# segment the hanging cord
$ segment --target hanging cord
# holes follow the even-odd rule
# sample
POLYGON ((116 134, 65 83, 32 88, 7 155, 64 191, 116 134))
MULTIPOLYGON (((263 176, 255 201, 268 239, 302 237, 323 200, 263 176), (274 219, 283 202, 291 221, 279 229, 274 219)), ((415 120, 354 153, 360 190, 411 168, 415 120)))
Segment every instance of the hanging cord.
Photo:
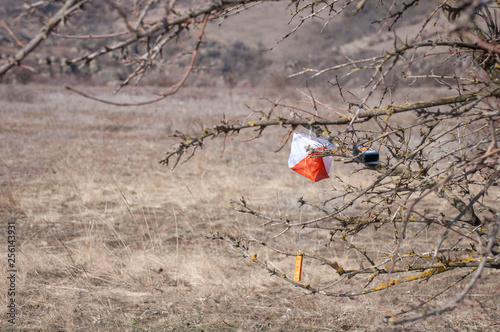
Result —
MULTIPOLYGON (((301 198, 302 200, 304 195, 305 189, 305 177, 303 177, 302 181, 301 198)), ((299 222, 301 225, 302 221, 302 212, 303 214, 302 208, 303 204, 301 202, 301 204, 299 207, 299 222)), ((300 227, 298 232, 299 244, 300 246, 302 243, 301 233, 302 227, 300 227)))
MULTIPOLYGON (((303 199, 305 191, 305 177, 303 177, 302 180, 302 184, 301 195, 302 199, 303 199)), ((299 223, 302 223, 302 216, 303 212, 302 211, 302 206, 303 206, 302 204, 299 208, 299 223)), ((299 229, 298 236, 299 240, 299 244, 300 246, 302 245, 302 241, 301 234, 302 227, 300 228, 299 229)), ((310 126, 309 129, 309 139, 312 139, 312 126, 310 126)))

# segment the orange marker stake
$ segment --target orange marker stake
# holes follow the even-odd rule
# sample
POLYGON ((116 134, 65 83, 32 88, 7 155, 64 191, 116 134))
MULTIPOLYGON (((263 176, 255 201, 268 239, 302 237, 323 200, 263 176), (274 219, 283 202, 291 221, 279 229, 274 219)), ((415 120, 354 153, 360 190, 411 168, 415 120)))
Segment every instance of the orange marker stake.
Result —
POLYGON ((294 276, 294 281, 299 282, 301 281, 302 268, 303 256, 300 254, 299 253, 296 257, 295 269, 294 276))

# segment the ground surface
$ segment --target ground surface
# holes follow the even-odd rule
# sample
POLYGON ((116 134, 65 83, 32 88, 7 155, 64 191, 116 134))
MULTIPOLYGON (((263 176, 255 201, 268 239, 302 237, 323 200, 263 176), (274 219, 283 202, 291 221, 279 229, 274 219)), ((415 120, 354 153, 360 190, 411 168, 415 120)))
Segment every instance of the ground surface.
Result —
MULTIPOLYGON (((404 306, 416 304, 450 281, 438 279, 431 288, 417 285, 400 287, 390 292, 361 297, 336 299, 309 295, 269 275, 228 245, 209 239, 212 230, 235 235, 244 232, 262 235, 261 221, 229 210, 229 200, 244 196, 270 213, 298 213, 296 198, 303 195, 312 199, 326 194, 332 184, 327 181, 315 184, 305 181, 286 167, 288 147, 276 154, 283 131, 272 132, 269 139, 262 139, 243 144, 241 136, 228 138, 224 152, 221 138, 211 142, 190 161, 172 173, 158 162, 175 141, 170 135, 176 131, 195 132, 201 128, 200 123, 215 125, 224 113, 240 119, 248 113, 245 103, 256 108, 270 108, 259 97, 278 98, 267 91, 234 91, 231 99, 227 91, 187 89, 170 99, 144 108, 116 108, 86 100, 57 87, 0 85, 0 213, 2 238, 6 238, 6 221, 16 222, 16 328, 21 330, 74 331, 123 330, 264 331, 321 330, 343 331, 387 331, 382 318, 404 306)), ((498 283, 490 282, 495 275, 486 274, 482 282, 464 302, 460 309, 444 316, 407 326, 409 330, 429 331, 458 330, 482 331, 498 329, 498 283)), ((0 294, 1 330, 12 329, 6 318, 7 293, 3 290, 0 294)), ((327 270, 309 271, 306 263, 305 280, 312 283, 329 277, 327 270)), ((288 274, 293 272, 294 258, 269 260, 288 274)), ((306 239, 295 233, 295 240, 313 247, 326 240, 319 235, 306 239)), ((7 259, 0 260, 2 290, 7 289, 7 259)), ((378 249, 381 234, 371 234, 365 241, 378 249)), ((121 97, 140 101, 145 96, 132 90, 121 97)), ((339 166, 333 172, 348 172, 339 166)))

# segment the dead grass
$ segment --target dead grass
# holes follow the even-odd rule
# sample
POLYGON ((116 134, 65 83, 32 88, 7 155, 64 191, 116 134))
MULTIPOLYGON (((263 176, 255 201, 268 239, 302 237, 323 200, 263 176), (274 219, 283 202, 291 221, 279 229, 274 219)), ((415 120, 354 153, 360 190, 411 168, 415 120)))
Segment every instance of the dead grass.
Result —
MULTIPOLYGON (((161 103, 143 108, 115 108, 87 101, 56 87, 16 86, 0 85, 2 103, 0 115, 0 219, 15 220, 18 238, 16 300, 18 304, 16 327, 22 330, 58 331, 121 330, 289 331, 293 330, 382 331, 388 329, 380 319, 403 304, 416 304, 433 291, 417 285, 402 286, 393 291, 364 297, 336 299, 307 295, 268 275, 224 244, 206 239, 212 229, 235 234, 243 232, 262 233, 258 221, 230 210, 228 202, 243 195, 267 212, 278 213, 277 202, 282 213, 297 213, 296 197, 304 195, 311 199, 322 197, 331 189, 327 181, 316 184, 305 183, 286 168, 287 149, 276 154, 283 132, 274 131, 270 139, 241 144, 242 137, 229 137, 223 156, 220 142, 211 142, 188 163, 172 173, 157 162, 174 141, 169 136, 176 129, 192 132, 200 128, 198 122, 215 124, 224 113, 240 118, 248 112, 243 103, 265 108, 267 104, 254 98, 269 95, 261 91, 233 91, 233 105, 223 91, 189 89, 161 103)), ((487 282, 496 275, 486 275, 484 283, 467 299, 464 308, 435 319, 411 325, 408 329, 433 331, 452 330, 481 330, 497 328, 499 303, 494 282, 487 282)), ((306 261, 304 279, 312 284, 326 282, 330 277, 331 271, 306 261)), ((303 241, 304 246, 320 248, 325 239, 319 234, 306 235, 295 233, 286 241, 303 241)), ((288 274, 292 272, 294 259, 268 255, 266 260, 288 274)), ((339 247, 326 248, 346 266, 360 260, 339 247)), ((378 251, 383 234, 370 234, 363 242, 378 251)), ((1 316, 5 318, 7 295, 3 290, 0 297, 2 303, 1 316)), ((12 327, 2 318, 0 329, 7 330, 12 327)), ((0 287, 6 290, 7 278, 1 278, 0 287)), ((2 271, 7 271, 5 258, 0 263, 2 271)), ((146 98, 138 91, 131 99, 146 98)), ((339 166, 335 171, 348 173, 348 169, 339 166)), ((450 283, 444 277, 437 287, 450 283)))

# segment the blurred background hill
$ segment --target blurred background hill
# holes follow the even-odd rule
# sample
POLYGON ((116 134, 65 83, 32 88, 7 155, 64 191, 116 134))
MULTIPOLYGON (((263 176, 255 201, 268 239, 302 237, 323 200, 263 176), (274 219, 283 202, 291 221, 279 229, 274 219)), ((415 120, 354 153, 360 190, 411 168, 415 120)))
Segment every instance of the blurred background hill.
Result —
MULTIPOLYGON (((267 2, 228 16, 218 22, 210 22, 197 63, 200 68, 188 83, 197 86, 243 86, 272 85, 278 87, 295 83, 306 78, 287 79, 286 77, 305 68, 323 68, 333 66, 354 59, 379 55, 385 50, 389 50, 394 44, 393 31, 380 33, 382 25, 386 24, 387 8, 382 5, 368 2, 364 10, 353 16, 350 10, 342 12, 330 23, 319 15, 313 19, 306 20, 295 33, 290 34, 297 25, 301 24, 301 16, 292 17, 295 4, 291 2, 267 2)), ((127 54, 116 52, 101 57, 87 65, 67 65, 66 60, 76 58, 114 42, 121 41, 120 37, 109 39, 72 39, 67 36, 94 36, 126 31, 124 21, 106 1, 94 1, 85 8, 85 12, 74 16, 39 48, 24 61, 25 69, 16 68, 13 72, 2 79, 3 83, 15 82, 25 84, 30 82, 59 83, 64 80, 82 83, 91 81, 95 84, 116 84, 127 77, 133 69, 133 65, 124 66, 118 62, 125 57, 139 57, 147 45, 131 46, 127 54)), ((26 43, 43 23, 29 18, 29 13, 23 7, 23 3, 16 0, 4 0, 0 12, 2 25, 0 29, 0 60, 4 60, 20 48, 19 43, 26 43)), ((141 83, 146 85, 167 86, 176 80, 189 60, 189 56, 179 56, 175 62, 159 66, 145 76, 141 83)), ((433 4, 429 2, 421 2, 405 20, 399 20, 394 27, 400 35, 416 34, 433 4)), ((182 47, 165 49, 163 55, 182 54, 182 47)), ((45 13, 57 12, 57 5, 50 5, 40 9, 45 13)), ((350 83, 357 84, 367 77, 359 77, 350 83)), ((189 42, 193 44, 197 38, 194 31, 189 42)), ((164 9, 157 7, 159 16, 164 9)), ((187 9, 191 1, 184 1, 187 9)))

